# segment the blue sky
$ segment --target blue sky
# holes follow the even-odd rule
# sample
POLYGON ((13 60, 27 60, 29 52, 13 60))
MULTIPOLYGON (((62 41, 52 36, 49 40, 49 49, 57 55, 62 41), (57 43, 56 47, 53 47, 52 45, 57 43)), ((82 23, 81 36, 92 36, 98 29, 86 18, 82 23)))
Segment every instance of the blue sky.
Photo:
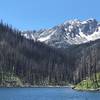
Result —
POLYGON ((22 30, 30 30, 34 29, 47 28, 52 27, 58 24, 62 23, 66 20, 77 18, 83 20, 90 18, 97 18, 95 19, 100 20, 100 0, 0 0, 0 19, 3 19, 5 23, 6 22, 12 25, 12 26, 22 30))

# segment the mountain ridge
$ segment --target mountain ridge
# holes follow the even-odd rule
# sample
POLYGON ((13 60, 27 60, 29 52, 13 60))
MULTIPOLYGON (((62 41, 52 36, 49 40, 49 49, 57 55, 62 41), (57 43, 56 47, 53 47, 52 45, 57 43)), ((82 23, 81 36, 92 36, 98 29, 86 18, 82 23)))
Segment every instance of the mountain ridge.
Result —
POLYGON ((19 31, 11 28, 8 24, 6 25, 2 23, 0 23, 0 86, 5 87, 9 86, 7 87, 26 86, 46 86, 50 85, 55 86, 60 85, 58 86, 63 86, 71 84, 76 84, 80 82, 89 78, 98 85, 97 77, 96 79, 96 73, 100 73, 100 39, 86 43, 83 44, 71 45, 67 48, 55 48, 46 44, 41 42, 28 39, 21 35, 22 33, 19 31), (92 77, 94 73, 95 77, 92 77))
POLYGON ((36 41, 44 42, 44 43, 54 47, 61 48, 63 47, 64 48, 68 47, 69 45, 78 44, 87 43, 85 42, 93 41, 100 38, 100 24, 96 19, 90 18, 90 19, 82 21, 77 19, 66 21, 63 23, 53 27, 54 28, 49 29, 45 29, 37 31, 33 30, 35 31, 27 31, 22 33, 23 36, 29 39, 32 39, 36 41))

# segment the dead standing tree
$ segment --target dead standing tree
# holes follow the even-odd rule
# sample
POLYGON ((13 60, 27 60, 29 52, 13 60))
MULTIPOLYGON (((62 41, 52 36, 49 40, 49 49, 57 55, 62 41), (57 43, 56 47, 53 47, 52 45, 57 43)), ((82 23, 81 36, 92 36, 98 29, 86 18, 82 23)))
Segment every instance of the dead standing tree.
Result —
POLYGON ((97 48, 96 50, 95 46, 91 46, 93 47, 90 47, 90 78, 93 82, 95 85, 95 87, 98 87, 97 74, 97 48))

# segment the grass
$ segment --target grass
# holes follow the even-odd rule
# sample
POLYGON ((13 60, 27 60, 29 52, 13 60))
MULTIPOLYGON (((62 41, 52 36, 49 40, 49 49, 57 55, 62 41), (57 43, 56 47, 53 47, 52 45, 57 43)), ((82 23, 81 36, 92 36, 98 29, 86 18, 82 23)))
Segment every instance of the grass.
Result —
POLYGON ((0 75, 0 86, 3 87, 20 87, 18 86, 22 87, 23 86, 22 82, 17 76, 10 73, 5 73, 2 75, 0 75))
MULTIPOLYGON (((78 90, 96 90, 100 89, 100 73, 98 73, 96 74, 97 80, 98 81, 94 80, 94 82, 92 79, 88 78, 87 79, 82 81, 76 85, 75 84, 75 89, 78 90)), ((93 74, 92 78, 94 79, 95 76, 93 74)))

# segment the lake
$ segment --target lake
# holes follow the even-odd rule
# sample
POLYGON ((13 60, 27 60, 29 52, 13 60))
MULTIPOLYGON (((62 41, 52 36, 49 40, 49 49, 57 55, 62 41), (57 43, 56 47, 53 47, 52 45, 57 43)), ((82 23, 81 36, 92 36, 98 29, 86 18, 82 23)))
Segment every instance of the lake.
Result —
POLYGON ((70 88, 0 88, 0 100, 100 100, 100 92, 86 92, 76 91, 70 88))

